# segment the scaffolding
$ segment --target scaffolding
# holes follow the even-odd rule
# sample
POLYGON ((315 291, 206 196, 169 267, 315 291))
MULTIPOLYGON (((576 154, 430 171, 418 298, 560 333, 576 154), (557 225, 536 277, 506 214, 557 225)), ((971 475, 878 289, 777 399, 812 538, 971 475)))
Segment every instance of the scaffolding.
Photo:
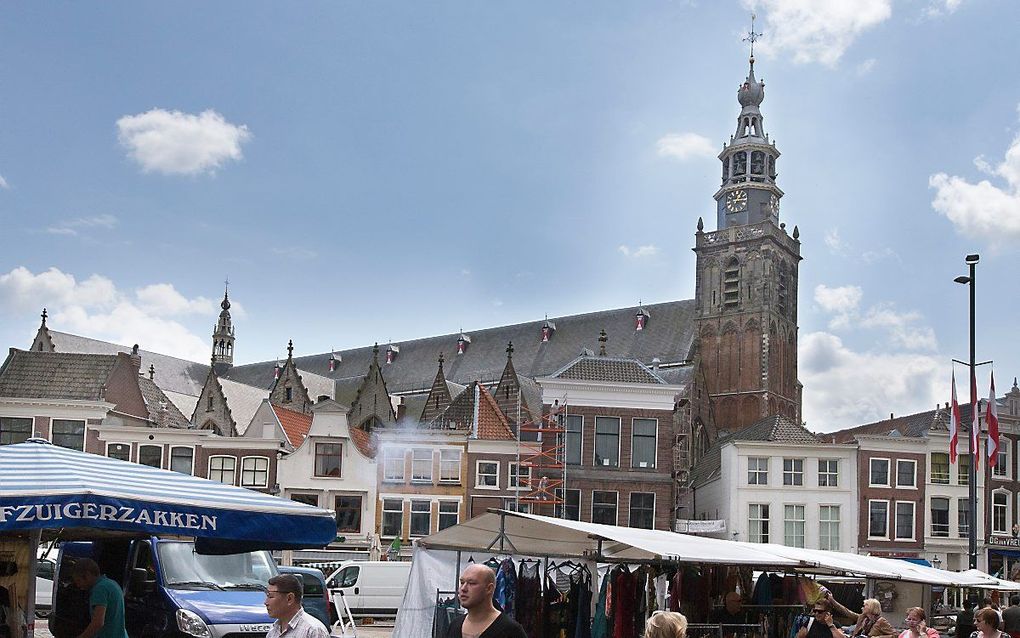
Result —
POLYGON ((566 462, 565 464, 567 406, 556 401, 549 409, 536 417, 532 414, 523 415, 518 398, 517 457, 517 477, 518 489, 515 495, 515 505, 519 512, 525 505, 530 512, 542 506, 551 506, 556 517, 565 518, 565 509, 566 462), (522 471, 523 467, 528 469, 526 475, 522 471))

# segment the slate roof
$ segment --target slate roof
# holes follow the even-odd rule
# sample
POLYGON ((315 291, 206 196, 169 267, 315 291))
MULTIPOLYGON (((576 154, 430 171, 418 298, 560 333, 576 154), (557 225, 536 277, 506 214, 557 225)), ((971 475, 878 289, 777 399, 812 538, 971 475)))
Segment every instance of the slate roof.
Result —
POLYGON ((0 372, 0 396, 22 398, 87 400, 103 400, 103 390, 117 361, 115 353, 106 355, 38 352, 30 352, 12 348, 0 372))
POLYGON ((764 418, 746 428, 721 437, 708 447, 704 455, 691 469, 690 474, 691 485, 697 487, 718 476, 721 469, 721 448, 728 443, 740 441, 757 442, 779 442, 799 444, 818 444, 822 442, 819 438, 800 425, 786 417, 777 415, 764 418))
MULTIPOLYGON (((141 363, 141 370, 147 370, 151 364, 154 368, 156 384, 165 391, 176 393, 167 395, 172 398, 178 395, 192 396, 197 398, 200 394, 209 371, 209 365, 194 362, 162 354, 140 349, 141 363)), ((130 353, 131 347, 52 330, 49 330, 57 354, 71 353, 114 354, 121 352, 130 353)), ((193 411, 193 405, 189 411, 188 406, 177 404, 182 412, 189 414, 193 411)))
POLYGON ((186 429, 190 427, 190 421, 165 393, 150 378, 139 376, 138 381, 140 390, 146 405, 150 421, 160 427, 165 427, 186 429))
POLYGON ((238 437, 244 435, 251 421, 263 400, 268 398, 270 393, 268 389, 261 389, 226 379, 220 378, 219 382, 236 427, 238 437))
POLYGON ((270 404, 287 438, 289 444, 295 449, 301 446, 310 431, 312 420, 311 415, 287 409, 277 405, 270 404))
POLYGON ((665 382, 638 360, 603 356, 580 356, 552 375, 553 378, 602 382, 653 384, 665 384, 665 382))
MULTIPOLYGON (((853 442, 858 435, 874 435, 885 436, 892 435, 906 437, 925 437, 931 431, 948 432, 949 415, 947 410, 941 407, 937 409, 893 418, 858 426, 826 434, 826 438, 831 437, 835 442, 842 443, 853 442)), ((971 407, 969 403, 960 406, 962 423, 970 423, 971 407)))
MULTIPOLYGON (((557 328, 549 342, 540 342, 543 320, 466 332, 471 338, 471 344, 463 354, 450 357, 445 367, 447 380, 466 384, 478 379, 488 384, 498 381, 506 362, 506 344, 512 341, 514 345, 514 363, 519 377, 538 377, 552 374, 577 357, 582 348, 597 349, 600 330, 605 329, 608 335, 607 352, 609 356, 636 359, 648 365, 657 356, 664 364, 688 360, 694 338, 694 300, 683 300, 643 306, 651 316, 644 330, 634 330, 634 316, 638 309, 633 307, 551 318, 557 328)), ((398 342, 400 352, 393 363, 381 365, 390 392, 428 391, 435 374, 435 364, 441 352, 455 352, 459 331, 445 335, 398 342)), ((293 358, 298 367, 332 379, 362 378, 372 360, 372 345, 339 351, 342 360, 334 373, 328 371, 330 352, 293 358)), ((276 360, 232 367, 225 378, 261 387, 271 387, 276 360)), ((338 390, 337 401, 349 404, 338 390)))

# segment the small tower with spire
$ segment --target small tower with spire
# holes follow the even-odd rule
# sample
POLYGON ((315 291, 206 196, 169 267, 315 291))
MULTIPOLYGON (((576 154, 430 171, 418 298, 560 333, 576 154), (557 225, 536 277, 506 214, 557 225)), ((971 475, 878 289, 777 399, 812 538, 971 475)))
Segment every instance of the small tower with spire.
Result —
POLYGON ((228 295, 229 281, 226 281, 224 295, 221 305, 221 312, 214 328, 212 344, 212 362, 217 374, 221 375, 231 368, 233 363, 235 332, 229 310, 231 306, 228 295))

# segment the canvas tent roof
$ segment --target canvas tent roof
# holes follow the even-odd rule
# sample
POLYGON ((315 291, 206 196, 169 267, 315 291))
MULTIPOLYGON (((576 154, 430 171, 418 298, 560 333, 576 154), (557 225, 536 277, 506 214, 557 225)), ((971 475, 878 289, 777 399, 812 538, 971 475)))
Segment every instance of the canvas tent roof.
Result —
POLYGON ((1013 591, 1020 591, 1020 582, 1017 582, 998 578, 976 569, 969 569, 962 574, 984 580, 986 584, 975 586, 984 589, 989 589, 1013 591))

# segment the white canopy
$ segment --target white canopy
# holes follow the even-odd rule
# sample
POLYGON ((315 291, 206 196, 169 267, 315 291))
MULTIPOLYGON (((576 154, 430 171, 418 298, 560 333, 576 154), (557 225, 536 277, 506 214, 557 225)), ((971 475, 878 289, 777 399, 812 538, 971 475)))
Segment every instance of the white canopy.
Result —
POLYGON ((1020 591, 1020 582, 1010 581, 993 576, 976 569, 971 569, 961 573, 966 575, 984 580, 984 584, 976 585, 976 587, 984 589, 1004 590, 1009 591, 1020 591))

